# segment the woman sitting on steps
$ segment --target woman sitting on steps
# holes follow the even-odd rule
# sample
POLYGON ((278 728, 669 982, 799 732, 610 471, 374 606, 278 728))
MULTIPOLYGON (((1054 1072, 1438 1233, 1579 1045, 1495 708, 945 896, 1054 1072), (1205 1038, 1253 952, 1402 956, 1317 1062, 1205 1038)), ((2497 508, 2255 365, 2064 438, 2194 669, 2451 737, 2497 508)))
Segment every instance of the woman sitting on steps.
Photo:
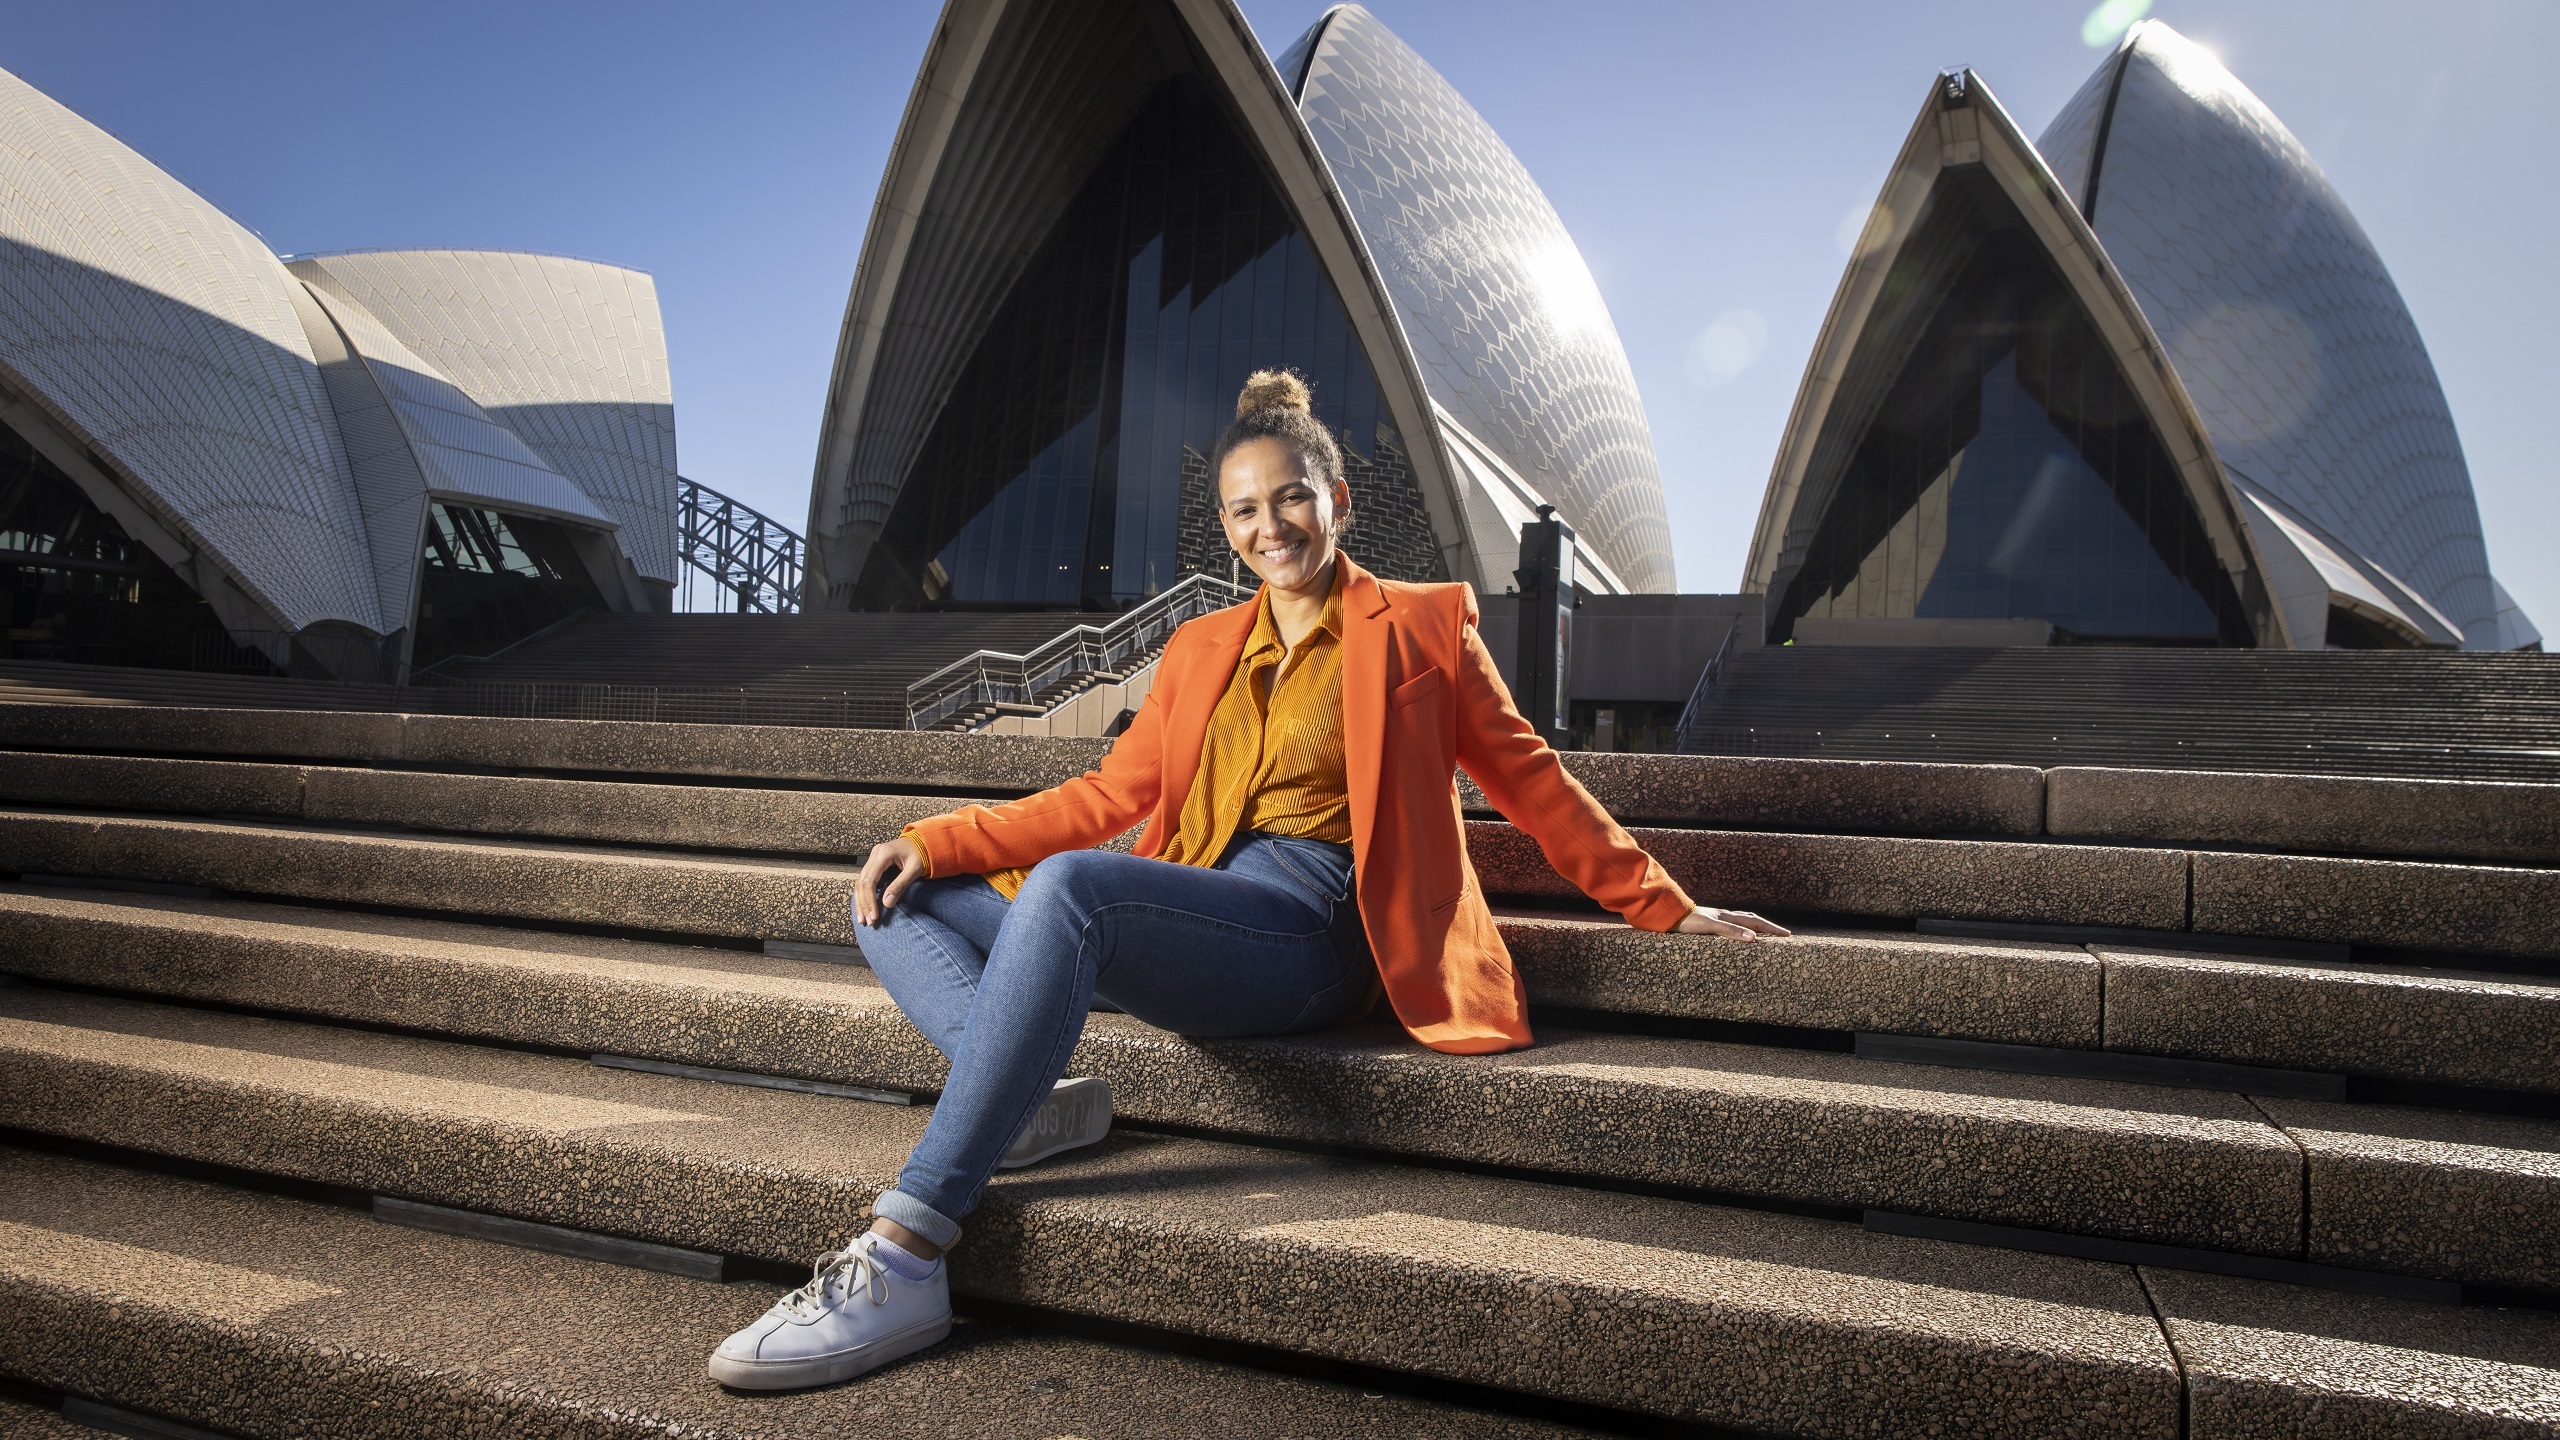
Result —
POLYGON ((1250 378, 1213 459, 1226 538, 1264 584, 1256 600, 1184 624, 1166 644, 1150 695, 1097 771, 1022 800, 935 816, 871 851, 851 901, 871 966, 908 1019, 951 1060, 949 1080, 895 1187, 878 1197, 871 1231, 820 1259, 814 1279, 716 1349, 709 1373, 732 1387, 791 1388, 843 1380, 940 1341, 951 1325, 943 1254, 994 1172, 1104 1138, 1109 1094, 1099 1080, 1060 1080, 1097 996, 1145 1023, 1191 1037, 1265 1036, 1325 1029, 1366 1015, 1382 993, 1405 1030, 1433 1050, 1474 1055, 1529 1046, 1524 992, 1469 864, 1453 780, 1458 766, 1580 889, 1642 928, 1748 939, 1788 933, 1754 914, 1698 907, 1571 777, 1515 708, 1476 630, 1476 602, 1466 585, 1382 582, 1340 554, 1336 541, 1351 512, 1339 451, 1295 375, 1265 370, 1250 378), (1134 855, 1090 849, 1145 820, 1134 855))

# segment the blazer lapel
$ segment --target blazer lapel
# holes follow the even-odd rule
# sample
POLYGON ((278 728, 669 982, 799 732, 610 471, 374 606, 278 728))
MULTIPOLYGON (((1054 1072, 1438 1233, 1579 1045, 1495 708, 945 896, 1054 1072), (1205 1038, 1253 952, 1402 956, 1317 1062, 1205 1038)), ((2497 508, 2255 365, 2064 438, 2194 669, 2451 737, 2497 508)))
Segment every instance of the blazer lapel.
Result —
POLYGON ((1380 788, 1389 625, 1387 597, 1373 576, 1344 556, 1338 562, 1347 568, 1344 590, 1343 677, 1342 701, 1347 785, 1356 863, 1367 856, 1380 788))

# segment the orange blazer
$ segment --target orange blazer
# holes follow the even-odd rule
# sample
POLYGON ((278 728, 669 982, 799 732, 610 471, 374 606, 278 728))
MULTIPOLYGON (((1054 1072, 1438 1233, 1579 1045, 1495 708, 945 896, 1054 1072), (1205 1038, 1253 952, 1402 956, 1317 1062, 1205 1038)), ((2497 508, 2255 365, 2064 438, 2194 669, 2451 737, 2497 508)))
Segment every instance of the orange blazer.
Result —
MULTIPOLYGON (((1343 711, 1358 904, 1387 997, 1403 1027, 1425 1046, 1449 1053, 1489 1053, 1531 1045, 1525 993, 1468 857, 1454 774, 1462 765, 1495 807, 1537 842, 1559 873, 1640 928, 1671 931, 1693 908, 1690 899, 1575 780, 1517 710, 1476 630, 1478 608, 1470 586, 1381 581, 1344 558, 1343 711)), ((1153 857, 1178 825, 1212 710, 1229 683, 1257 614, 1251 601, 1186 623, 1168 641, 1146 702, 1097 770, 1030 797, 994 807, 972 805, 914 827, 936 875, 987 873, 1100 843, 1146 820, 1134 853, 1153 857)))

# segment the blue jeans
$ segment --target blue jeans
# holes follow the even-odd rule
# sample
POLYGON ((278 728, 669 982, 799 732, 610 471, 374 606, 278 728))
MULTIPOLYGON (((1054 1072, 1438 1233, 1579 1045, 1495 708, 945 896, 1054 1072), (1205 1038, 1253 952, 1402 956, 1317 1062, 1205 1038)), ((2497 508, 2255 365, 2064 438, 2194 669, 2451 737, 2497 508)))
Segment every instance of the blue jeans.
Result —
POLYGON ((865 957, 903 1013, 952 1063, 946 1086, 894 1189, 879 1197, 874 1212, 940 1245, 952 1244, 1000 1160, 1064 1072, 1096 997, 1152 1026, 1199 1038, 1317 1031, 1357 1017, 1373 1003, 1379 985, 1355 903, 1350 848, 1312 840, 1250 832, 1238 835, 1212 870, 1093 849, 1063 853, 1040 862, 1010 905, 977 875, 917 882, 862 940, 865 957))

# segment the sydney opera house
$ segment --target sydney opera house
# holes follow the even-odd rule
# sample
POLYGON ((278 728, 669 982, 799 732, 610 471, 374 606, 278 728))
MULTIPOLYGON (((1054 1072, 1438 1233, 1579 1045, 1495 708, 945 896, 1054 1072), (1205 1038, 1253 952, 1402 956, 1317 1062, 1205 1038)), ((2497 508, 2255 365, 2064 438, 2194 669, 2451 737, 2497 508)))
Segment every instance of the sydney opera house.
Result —
POLYGON ((246 228, 108 134, 8 73, 0 72, 0 529, 0 571, 13 657, 201 669, 261 668, 349 680, 393 681, 450 653, 482 653, 583 609, 667 611, 677 575, 675 442, 667 358, 655 290, 648 275, 584 260, 484 251, 393 251, 282 259, 246 228))
POLYGON ((2016 619, 2046 623, 2063 641, 2280 647, 2526 649, 2540 637, 2491 575, 2460 440, 2417 327, 2372 245, 2300 143, 2217 59, 2164 24, 2138 23, 2035 142, 2028 141, 1975 75, 1951 71, 1933 89, 1893 166, 1817 341, 1764 500, 1743 587, 1767 595, 1772 640, 1807 632, 1877 641, 1916 621, 2016 619))
MULTIPOLYGON (((1122 610, 1196 573, 1229 574, 1204 458, 1247 371, 1284 364, 1306 377, 1353 470, 1356 556, 1386 576, 1508 587, 1522 524, 1552 504, 1576 531, 1575 577, 1588 595, 1656 595, 1677 589, 1662 487, 1642 401, 1604 300, 1558 215, 1510 149, 1440 74, 1363 8, 1339 6, 1273 58, 1229 0, 949 0, 900 124, 855 272, 817 441, 802 597, 808 610, 1122 610)), ((1900 151, 1818 338, 1774 465, 1742 581, 1771 638, 1905 644, 1959 623, 2028 626, 2039 642, 2286 648, 2532 648, 2540 637, 2490 574, 2463 449, 2419 332, 2373 247, 2295 137, 2211 55, 2154 21, 2137 26, 2034 142, 1971 73, 1940 76, 1900 151)), ((144 158, 15 77, 0 73, 0 558, 13 657, 398 681, 446 657, 485 654, 579 611, 665 612, 684 563, 666 340, 649 276, 588 260, 453 249, 286 257, 144 158)))
POLYGON ((1499 595, 1517 561, 1519 525, 1552 502, 1578 532, 1582 584, 1600 594, 1676 589, 1660 480, 1640 396, 1599 290, 1552 206, 1500 138, 1434 69, 1362 8, 1337 7, 1273 61, 1230 0, 952 0, 917 80, 866 236, 826 404, 809 525, 811 606, 883 610, 929 604, 1125 606, 1201 569, 1227 574, 1205 462, 1243 376, 1258 366, 1290 365, 1312 382, 1319 416, 1344 437, 1357 510, 1351 553, 1391 578, 1466 580, 1499 595))
MULTIPOLYGON (((1659 478, 1641 402, 1604 303, 1551 205, 1488 124, 1417 54, 1359 6, 1337 7, 1272 62, 1224 0, 952 1, 913 93, 867 234, 827 401, 809 523, 813 607, 1128 605, 1195 569, 1223 569, 1203 460, 1241 376, 1264 364, 1300 369, 1351 452, 1360 518, 1353 551, 1385 575, 1505 585, 1531 508, 1553 502, 1578 533, 1584 589, 1615 594, 1676 589, 1659 478)), ((1830 312, 1778 457, 1741 588, 1766 595, 1773 641, 1805 632, 1891 643, 1907 621, 2037 621, 2062 643, 2516 649, 2539 638, 2489 574, 2460 443, 2417 329, 2372 247, 2298 141, 2213 57, 2155 21, 2137 27, 2035 143, 1969 73, 1944 77, 1911 133, 1830 312)))

